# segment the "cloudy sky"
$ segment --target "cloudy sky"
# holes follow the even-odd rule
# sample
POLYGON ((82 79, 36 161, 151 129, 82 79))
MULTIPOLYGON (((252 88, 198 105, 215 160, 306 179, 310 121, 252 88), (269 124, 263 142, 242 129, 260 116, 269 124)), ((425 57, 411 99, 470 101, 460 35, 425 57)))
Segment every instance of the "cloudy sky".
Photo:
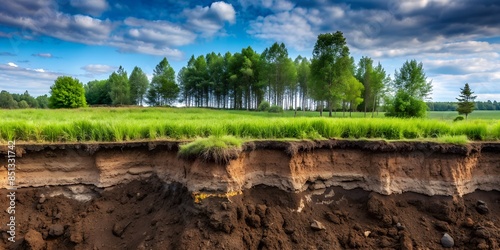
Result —
POLYGON ((76 77, 84 83, 94 79, 104 79, 121 65, 130 73, 134 66, 140 66, 149 76, 160 59, 166 57, 177 72, 182 67, 190 56, 204 54, 213 51, 222 53, 239 51, 244 47, 251 46, 259 53, 276 41, 284 42, 293 58, 299 55, 310 57, 318 34, 340 30, 345 35, 352 54, 357 61, 362 56, 371 56, 375 62, 380 61, 391 76, 407 60, 415 59, 423 63, 429 80, 433 81, 434 90, 432 96, 434 101, 454 101, 464 84, 469 83, 478 96, 478 100, 500 100, 500 3, 496 0, 405 0, 365 0, 343 1, 314 0, 308 1, 276 0, 203 1, 157 0, 127 1, 121 0, 5 0, 0 8, 0 89, 19 94, 27 90, 34 96, 47 94, 57 76, 66 75, 76 77))

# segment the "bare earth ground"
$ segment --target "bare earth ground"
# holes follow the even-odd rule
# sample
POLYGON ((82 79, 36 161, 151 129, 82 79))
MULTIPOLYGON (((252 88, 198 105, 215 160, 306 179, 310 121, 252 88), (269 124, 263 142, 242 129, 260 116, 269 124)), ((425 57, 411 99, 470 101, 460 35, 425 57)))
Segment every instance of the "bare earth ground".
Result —
MULTIPOLYGON (((500 191, 477 191, 462 197, 428 196, 409 192, 387 196, 359 189, 347 190, 337 187, 315 190, 309 190, 296 194, 261 185, 245 190, 242 194, 227 198, 207 198, 195 204, 190 193, 179 184, 166 185, 154 175, 143 179, 105 189, 99 189, 88 186, 94 196, 90 201, 82 202, 62 196, 50 196, 61 192, 62 187, 23 188, 17 191, 16 217, 17 227, 16 243, 7 241, 7 212, 2 212, 0 218, 3 241, 0 241, 0 249, 442 249, 441 239, 446 231, 454 240, 454 249, 500 249, 500 191)), ((6 195, 1 195, 0 204, 9 204, 6 195)))

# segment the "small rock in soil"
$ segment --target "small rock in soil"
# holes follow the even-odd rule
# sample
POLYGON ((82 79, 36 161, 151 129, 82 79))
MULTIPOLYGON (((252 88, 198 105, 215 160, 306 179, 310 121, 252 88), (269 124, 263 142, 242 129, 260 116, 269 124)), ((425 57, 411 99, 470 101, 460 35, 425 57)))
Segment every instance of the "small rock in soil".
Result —
POLYGON ((481 214, 483 214, 483 215, 488 213, 489 212, 489 208, 484 204, 479 204, 476 206, 476 210, 481 214))
POLYGON ((365 237, 369 237, 369 236, 371 233, 371 231, 365 231, 364 234, 365 237))
POLYGON ((46 244, 42 236, 38 231, 31 229, 25 234, 24 243, 24 249, 33 250, 41 250, 46 249, 46 244))
POLYGON ((443 247, 448 248, 452 248, 454 245, 454 239, 447 233, 445 233, 441 239, 441 243, 443 247))
POLYGON ((328 213, 325 213, 325 218, 329 221, 333 223, 339 225, 337 224, 341 224, 341 220, 340 220, 339 216, 336 215, 330 212, 326 212, 328 213))
POLYGON ((473 227, 474 225, 474 221, 469 217, 468 216, 465 220, 464 224, 462 224, 466 227, 473 227))
POLYGON ((434 223, 434 227, 439 230, 443 232, 450 232, 450 228, 448 223, 444 221, 439 221, 439 220, 435 222, 434 223))
POLYGON ((60 236, 64 234, 64 226, 60 224, 54 224, 49 227, 49 234, 50 236, 54 236, 56 237, 60 236))
POLYGON ((312 229, 317 231, 321 230, 325 230, 326 228, 321 222, 314 220, 313 221, 310 226, 311 226, 312 229))
POLYGON ((396 216, 392 216, 392 221, 395 225, 396 224, 400 222, 398 217, 396 216))
POLYGON ((41 204, 45 202, 46 200, 46 199, 45 195, 41 194, 40 196, 39 203, 41 204))
POLYGON ((130 223, 131 222, 126 223, 122 221, 115 223, 112 230, 113 234, 118 237, 121 237, 130 223))

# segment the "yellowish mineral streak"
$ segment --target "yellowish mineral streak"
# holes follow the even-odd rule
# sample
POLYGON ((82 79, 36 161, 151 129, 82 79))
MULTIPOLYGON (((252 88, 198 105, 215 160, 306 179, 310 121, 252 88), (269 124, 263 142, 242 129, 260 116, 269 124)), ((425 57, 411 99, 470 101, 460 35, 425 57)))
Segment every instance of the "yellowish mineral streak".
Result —
POLYGON ((192 195, 193 198, 195 203, 201 203, 201 201, 207 198, 214 197, 223 198, 227 198, 238 195, 242 194, 242 191, 229 191, 231 192, 221 193, 211 193, 197 192, 193 192, 192 195))

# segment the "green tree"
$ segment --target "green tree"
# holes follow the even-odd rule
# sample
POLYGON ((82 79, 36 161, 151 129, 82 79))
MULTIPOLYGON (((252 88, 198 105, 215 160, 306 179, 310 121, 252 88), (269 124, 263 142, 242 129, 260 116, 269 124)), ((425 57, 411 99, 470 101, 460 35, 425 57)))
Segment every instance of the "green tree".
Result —
POLYGON ((464 87, 464 88, 459 89, 461 90, 459 97, 460 98, 456 98, 458 102, 458 106, 456 110, 461 114, 459 115, 464 114, 467 121, 467 119, 468 115, 474 111, 475 105, 474 101, 477 96, 473 96, 474 92, 472 92, 468 83, 466 83, 464 87))
POLYGON ((130 98, 131 98, 130 102, 135 105, 143 105, 144 96, 145 96, 147 89, 149 85, 149 81, 146 75, 142 70, 142 69, 136 66, 133 70, 131 74, 129 79, 130 89, 130 98))
POLYGON ((369 57, 365 57, 363 56, 360 60, 358 64, 356 75, 356 78, 362 83, 364 87, 363 96, 364 99, 362 104, 363 104, 364 115, 366 116, 367 111, 372 109, 373 108, 369 105, 372 104, 369 100, 372 100, 373 93, 372 92, 372 86, 373 82, 372 78, 373 74, 373 60, 369 57))
POLYGON ((356 109, 359 104, 364 101, 363 100, 362 95, 364 88, 363 84, 357 79, 353 76, 349 76, 346 80, 346 88, 345 95, 344 99, 348 102, 349 106, 350 117, 352 114, 353 109, 356 109))
POLYGON ((114 105, 123 105, 130 104, 130 87, 128 79, 127 73, 121 65, 119 69, 111 74, 108 80, 110 89, 110 93, 109 94, 114 105))
POLYGON ((308 92, 308 87, 310 80, 311 76, 310 67, 310 62, 307 58, 299 56, 295 59, 295 62, 297 70, 297 78, 299 90, 300 95, 302 103, 301 104, 302 110, 305 111, 305 108, 307 104, 308 92))
POLYGON ((391 102, 387 109, 386 116, 395 117, 405 118, 416 117, 421 117, 419 118, 425 117, 427 106, 423 100, 417 98, 402 90, 399 90, 396 94, 394 98, 391 102))
POLYGON ((430 94, 432 90, 432 81, 427 82, 427 78, 423 69, 423 65, 415 60, 405 62, 400 70, 395 72, 395 79, 393 83, 394 90, 396 91, 395 97, 391 100, 389 100, 389 112, 387 112, 385 116, 410 117, 424 117, 427 109, 427 106, 424 101, 430 94), (416 108, 420 108, 422 110, 416 110, 416 108))
POLYGON ((170 66, 166 58, 162 58, 164 59, 155 67, 153 74, 153 78, 147 95, 147 103, 153 106, 158 106, 169 105, 173 103, 177 98, 180 90, 178 86, 175 81, 175 73, 174 69, 170 66))
POLYGON ((38 107, 44 109, 48 108, 49 103, 49 99, 47 95, 44 95, 36 97, 37 103, 38 103, 38 107))
POLYGON ((50 88, 49 107, 52 108, 77 108, 86 106, 85 93, 82 83, 78 79, 67 76, 61 76, 56 79, 54 84, 50 88))
POLYGON ((19 108, 24 109, 26 109, 30 107, 28 103, 24 100, 22 100, 18 103, 19 107, 19 108))
POLYGON ((209 101, 212 107, 220 107, 221 103, 222 103, 223 85, 225 75, 224 68, 224 59, 222 55, 212 52, 206 55, 208 75, 209 87, 208 92, 209 90, 209 101))
POLYGON ((351 69, 351 59, 349 56, 349 49, 346 44, 346 40, 341 31, 334 33, 319 34, 313 52, 313 57, 311 65, 311 74, 313 78, 311 82, 311 96, 319 102, 320 115, 322 115, 323 106, 322 104, 325 100, 329 109, 329 116, 332 116, 332 110, 334 105, 340 98, 344 91, 345 85, 343 79, 345 75, 352 74, 351 69))
POLYGON ((293 106, 294 112, 294 116, 296 116, 297 110, 297 94, 299 85, 297 68, 293 60, 289 58, 288 57, 285 61, 284 68, 283 81, 285 82, 286 90, 288 94, 289 99, 288 106, 293 106))
POLYGON ((267 90, 268 98, 269 102, 274 105, 283 106, 284 95, 288 84, 291 83, 286 81, 286 77, 288 69, 286 68, 291 65, 287 62, 288 58, 288 51, 284 43, 279 44, 275 43, 270 47, 265 49, 261 56, 261 77, 263 84, 267 86, 267 90))
POLYGON ((402 90, 408 93, 408 95, 418 99, 422 100, 429 96, 432 91, 432 81, 428 82, 423 68, 423 64, 419 63, 415 60, 411 60, 404 63, 400 70, 395 72, 395 79, 393 85, 396 90, 402 90))
POLYGON ((15 101, 12 95, 8 92, 4 90, 3 89, 0 93, 0 108, 9 109, 13 109, 18 108, 18 104, 17 101, 15 101))
POLYGON ((38 103, 36 99, 28 93, 27 89, 21 96, 21 101, 23 100, 27 103, 29 107, 34 108, 38 108, 38 103))
POLYGON ((234 101, 233 108, 238 109, 249 109, 257 108, 258 104, 264 99, 264 87, 259 80, 260 55, 249 46, 249 47, 242 49, 241 53, 235 53, 231 58, 229 63, 228 74, 232 88, 232 94, 234 101))
POLYGON ((112 101, 110 97, 110 82, 107 80, 92 80, 94 81, 89 81, 84 87, 87 104, 92 105, 111 105, 112 101))
POLYGON ((379 105, 380 101, 384 96, 385 91, 391 80, 390 76, 386 74, 385 70, 379 62, 372 72, 370 89, 371 95, 370 94, 371 100, 365 100, 363 101, 367 102, 371 101, 372 102, 370 106, 372 107, 372 118, 374 115, 375 111, 379 105))

